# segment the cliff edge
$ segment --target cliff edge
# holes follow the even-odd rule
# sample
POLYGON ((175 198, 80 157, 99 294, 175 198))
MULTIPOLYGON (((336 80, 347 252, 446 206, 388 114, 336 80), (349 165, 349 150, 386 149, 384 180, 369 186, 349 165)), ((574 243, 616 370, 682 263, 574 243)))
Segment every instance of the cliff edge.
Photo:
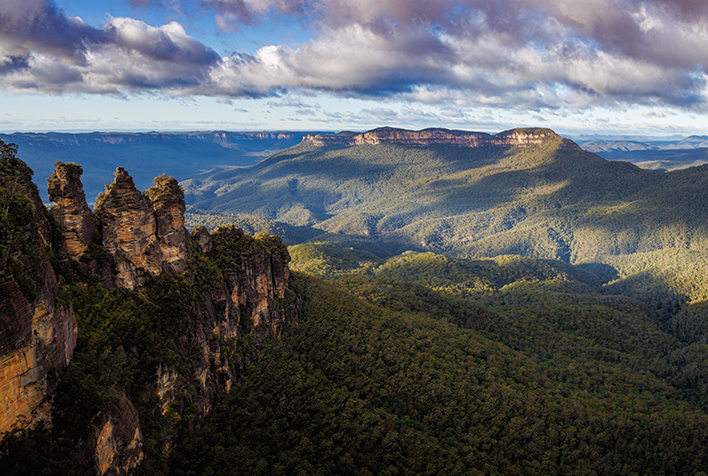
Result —
POLYGON ((539 128, 519 128, 492 135, 487 133, 433 128, 416 131, 387 127, 383 127, 362 133, 342 132, 333 135, 315 134, 309 134, 303 139, 317 146, 345 146, 391 144, 410 146, 428 146, 438 144, 443 144, 467 147, 497 146, 506 147, 529 147, 541 145, 550 140, 562 141, 563 147, 579 147, 574 142, 562 138, 551 129, 539 128))
POLYGON ((199 426, 210 411, 217 393, 229 391, 266 339, 280 334, 285 326, 299 323, 301 300, 290 288, 289 253, 279 237, 264 235, 252 236, 231 225, 211 232, 199 226, 190 234, 184 226, 184 195, 176 180, 163 174, 155 178, 153 187, 143 193, 136 189, 129 172, 119 167, 111 184, 98 199, 93 214, 88 207, 80 180, 82 166, 58 162, 47 184, 54 206, 48 213, 31 181, 32 171, 15 156, 16 148, 3 144, 3 158, 0 167, 0 253, 0 403, 4 409, 0 418, 0 436, 9 431, 32 427, 32 423, 44 420, 55 441, 68 441, 69 446, 46 449, 98 475, 126 475, 140 465, 150 465, 168 456, 180 433, 199 426))
POLYGON ((59 305, 57 277, 50 261, 51 256, 56 257, 57 247, 52 247, 52 228, 36 187, 31 181, 32 170, 16 157, 16 148, 1 141, 2 156, 0 160, 0 406, 0 436, 13 429, 26 427, 40 421, 49 419, 47 399, 56 388, 58 374, 66 368, 73 354, 77 340, 77 322, 71 306, 59 305))

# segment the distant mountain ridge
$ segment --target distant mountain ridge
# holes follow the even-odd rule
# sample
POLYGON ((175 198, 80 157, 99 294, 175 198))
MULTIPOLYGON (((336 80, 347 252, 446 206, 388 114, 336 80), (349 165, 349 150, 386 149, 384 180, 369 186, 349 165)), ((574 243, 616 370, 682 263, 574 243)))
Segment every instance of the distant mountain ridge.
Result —
POLYGON ((628 161, 642 168, 660 171, 676 170, 708 163, 708 136, 700 135, 694 135, 689 137, 673 140, 636 140, 614 139, 598 139, 582 140, 578 143, 583 149, 597 154, 608 160, 628 161))
MULTIPOLYGON (((184 180, 207 170, 251 166, 270 155, 299 143, 308 132, 269 131, 249 132, 204 131, 200 132, 156 132, 134 133, 101 132, 85 133, 24 133, 0 134, 0 139, 7 143, 16 143, 19 147, 21 158, 35 171, 35 180, 41 183, 51 175, 54 169, 53 162, 75 162, 83 165, 83 180, 85 193, 90 203, 102 191, 106 176, 111 176, 116 167, 121 166, 131 171, 137 187, 143 191, 151 185, 152 178, 162 173, 167 173, 180 180, 184 180)), ((40 187, 40 193, 45 203, 47 199, 44 187, 40 187)))
POLYGON ((602 139, 581 140, 577 142, 586 150, 592 152, 616 152, 620 151, 625 152, 639 150, 688 150, 693 149, 708 148, 708 136, 700 135, 693 135, 688 137, 677 140, 644 140, 602 139))
MULTIPOLYGON (((382 127, 363 133, 341 132, 333 135, 311 134, 306 135, 304 140, 312 142, 315 146, 343 146, 391 144, 418 146, 441 145, 439 144, 455 145, 467 147, 478 147, 487 145, 498 146, 524 146, 541 145, 546 139, 559 137, 553 130, 541 128, 530 128, 509 130, 493 135, 487 133, 437 128, 430 128, 419 131, 414 131, 389 127, 382 127)), ((563 145, 578 147, 571 141, 567 141, 563 145)))

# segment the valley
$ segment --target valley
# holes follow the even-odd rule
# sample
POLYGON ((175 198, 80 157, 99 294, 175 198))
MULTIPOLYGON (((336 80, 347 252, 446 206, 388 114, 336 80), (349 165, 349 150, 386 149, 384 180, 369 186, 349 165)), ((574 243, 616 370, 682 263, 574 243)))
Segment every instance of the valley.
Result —
MULTIPOLYGON (((146 193, 122 166, 87 215, 79 165, 60 162, 51 177, 48 196, 58 205, 46 213, 22 163, 10 148, 4 152, 0 188, 4 290, 9 288, 26 309, 23 332, 3 341, 1 366, 15 352, 41 352, 40 339, 30 334, 44 308, 71 310, 64 325, 77 335, 65 363, 43 376, 42 418, 26 415, 0 443, 1 474, 291 475, 516 474, 618 474, 695 475, 708 472, 708 322, 706 261, 708 170, 704 165, 664 173, 602 158, 548 129, 516 129, 497 134, 431 129, 421 131, 381 128, 363 133, 313 134, 249 167, 222 169, 180 180, 159 173, 146 193), (44 224, 43 241, 31 240, 26 217, 44 224), (25 262, 48 271, 28 275, 25 262), (57 283, 50 286, 37 278, 44 274, 57 283)), ((0 332, 6 336, 17 306, 3 301, 0 332)))

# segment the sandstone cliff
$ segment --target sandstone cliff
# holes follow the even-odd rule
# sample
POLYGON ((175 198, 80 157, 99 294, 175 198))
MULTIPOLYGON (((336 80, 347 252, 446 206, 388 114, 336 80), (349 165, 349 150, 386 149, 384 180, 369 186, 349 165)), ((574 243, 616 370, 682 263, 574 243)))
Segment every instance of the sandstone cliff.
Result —
POLYGON ((182 192, 174 179, 166 177, 156 179, 156 185, 146 195, 137 190, 131 177, 123 168, 119 167, 116 172, 115 179, 97 199, 95 211, 102 225, 102 245, 112 257, 115 268, 114 282, 119 288, 132 289, 143 284, 151 276, 159 275, 164 270, 181 272, 185 270, 187 256, 185 242, 186 230, 184 226, 184 204, 182 192))
POLYGON ((82 173, 81 165, 57 162, 54 173, 48 180, 48 197, 55 204, 50 213, 62 227, 68 253, 74 260, 79 258, 89 249, 96 226, 92 213, 87 204, 80 177, 82 173))
POLYGON ((112 396, 111 404, 106 410, 101 412, 94 418, 92 435, 84 443, 80 457, 88 467, 92 467, 97 475, 125 476, 138 466, 144 457, 142 450, 143 438, 139 422, 139 416, 135 407, 122 390, 115 390, 112 396))
POLYGON ((199 366, 192 370, 200 383, 199 388, 187 391, 184 384, 184 376, 173 367, 161 366, 157 372, 157 387, 163 415, 171 409, 178 413, 183 413, 185 395, 198 406, 197 419, 210 412, 214 394, 220 391, 230 392, 231 384, 242 375, 245 365, 261 344, 271 337, 280 335, 285 326, 299 323, 301 302, 297 296, 288 296, 289 268, 290 257, 286 247, 278 237, 245 235, 242 230, 231 225, 219 228, 210 234, 204 227, 196 227, 191 236, 200 253, 219 269, 218 279, 208 279, 209 286, 201 291, 198 299, 194 300, 195 312, 202 319, 195 323, 191 333, 204 353, 199 366))
MULTIPOLYGON (((348 146, 361 145, 396 144, 410 146, 427 146, 437 144, 447 144, 467 147, 496 146, 510 147, 514 146, 525 147, 539 145, 550 139, 562 140, 556 133, 549 129, 535 128, 522 128, 503 132, 493 135, 485 133, 433 128, 419 131, 413 131, 386 127, 382 127, 364 133, 356 134, 349 132, 343 132, 333 135, 311 134, 306 136, 304 140, 309 141, 318 146, 348 146)), ((571 141, 564 139, 563 145, 567 147, 579 147, 571 141)))
POLYGON ((0 163, 0 409, 0 435, 12 429, 30 426, 37 421, 48 418, 46 399, 56 388, 56 375, 68 365, 76 345, 77 325, 73 310, 57 303, 58 286, 55 273, 50 263, 52 232, 35 185, 31 181, 32 170, 15 157, 16 150, 0 141, 2 156, 0 163))
POLYGON ((80 165, 59 163, 47 184, 54 208, 47 214, 31 181, 31 170, 18 160, 0 162, 0 221, 0 252, 0 403, 5 410, 0 417, 0 433, 30 425, 41 417, 55 426, 57 441, 69 441, 68 446, 58 448, 53 458, 66 458, 100 476, 129 474, 142 462, 147 472, 156 459, 169 454, 181 431, 200 425, 211 409, 216 393, 228 392, 266 339, 280 334, 285 325, 299 322, 301 300, 287 287, 290 278, 288 250, 278 237, 246 235, 233 225, 211 232, 198 226, 190 236, 184 226, 184 198, 176 179, 162 175, 154 179, 155 186, 143 193, 137 190, 129 173, 120 167, 91 214, 84 198, 80 165), (75 308, 84 332, 71 372, 64 372, 78 343, 75 308), (61 271, 65 283, 61 301, 76 305, 59 306, 57 276, 51 262, 61 271), (52 408, 44 404, 62 379, 52 408), (47 217, 57 222, 54 229, 47 217))

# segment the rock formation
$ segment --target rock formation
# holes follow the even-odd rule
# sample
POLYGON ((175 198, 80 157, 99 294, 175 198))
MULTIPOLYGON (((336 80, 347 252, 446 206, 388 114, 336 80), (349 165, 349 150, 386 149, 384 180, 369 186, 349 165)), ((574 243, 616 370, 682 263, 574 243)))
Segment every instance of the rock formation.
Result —
POLYGON ((210 234, 208 230, 205 226, 201 225, 197 225, 192 231, 191 235, 193 240, 195 240, 199 248, 202 253, 207 253, 212 250, 213 241, 210 234))
POLYGON ((77 323, 72 309, 57 304, 58 289, 56 276, 49 260, 49 250, 51 246, 51 229, 36 187, 31 181, 31 170, 14 156, 14 152, 0 141, 3 151, 2 163, 0 169, 0 221, 0 343, 0 436, 9 430, 26 427, 49 417, 44 404, 57 385, 56 374, 67 366, 75 348, 77 336, 77 323))
POLYGON ((93 424, 93 434, 91 439, 85 442, 82 453, 82 458, 87 465, 93 467, 99 476, 107 475, 125 476, 141 462, 144 457, 142 450, 143 438, 139 423, 139 415, 134 406, 122 391, 116 390, 114 397, 114 401, 108 410, 97 415, 93 424))
MULTIPOLYGON (((184 422, 189 429, 199 424, 211 409, 216 392, 227 391, 265 339, 280 334, 285 325, 299 322, 301 302, 288 288, 290 258, 286 247, 278 237, 245 235, 242 230, 229 225, 212 232, 197 226, 190 237, 184 226, 185 207, 181 188, 175 179, 162 175, 153 180, 156 185, 143 194, 136 189, 129 173, 118 167, 114 181, 98 199, 93 216, 88 209, 80 182, 81 166, 59 163, 48 183, 54 206, 51 212, 67 241, 68 255, 76 259, 94 246, 90 263, 55 260, 73 268, 72 277, 82 288, 102 284, 123 289, 121 297, 146 303, 149 285, 135 293, 128 292, 146 284, 149 277, 163 279, 157 287, 168 294, 152 303, 158 305, 182 289, 187 300, 181 300, 177 327, 183 335, 160 335, 159 326, 148 331, 180 359, 152 363, 156 379, 139 389, 115 386, 103 389, 100 411, 91 410, 85 415, 87 428, 75 445, 81 449, 73 456, 99 475, 128 475, 143 459, 143 432, 137 407, 163 417, 164 430, 152 437, 162 451, 168 452, 184 422), (160 407, 144 409, 143 397, 153 395, 160 407), (188 262, 197 269, 186 273, 188 262)), ((48 255, 67 256, 67 250, 52 242, 52 229, 27 167, 18 160, 19 173, 9 178, 0 174, 0 200, 11 184, 15 203, 4 204, 0 243, 20 243, 12 249, 0 248, 3 254, 0 264, 0 409, 0 436, 10 429, 25 427, 40 418, 51 419, 51 410, 45 403, 72 357, 77 338, 77 325, 72 309, 57 305, 58 283, 48 255)), ((105 356, 129 352, 132 359, 139 359, 141 354, 155 349, 124 348, 120 344, 105 356)), ((177 319, 159 311, 154 319, 177 319)))
POLYGON ((184 271, 187 257, 184 239, 186 235, 184 224, 184 203, 182 193, 175 179, 163 176, 156 179, 156 186, 150 189, 147 196, 137 190, 131 177, 122 167, 116 169, 115 179, 97 199, 95 211, 103 227, 103 246, 113 259, 116 271, 114 279, 117 287, 131 290, 145 283, 147 278, 158 275, 164 270, 179 272, 184 271))
POLYGON ((65 163, 57 162, 54 173, 48 180, 48 194, 50 199, 55 205, 51 208, 51 213, 55 219, 62 227, 68 253, 72 258, 77 259, 87 251, 91 243, 93 234, 95 230, 95 223, 92 213, 87 204, 80 177, 82 173, 82 166, 72 163, 65 163))
POLYGON ((184 195, 176 179, 164 175, 154 178, 155 186, 149 189, 147 195, 150 200, 155 217, 157 242, 159 247, 158 260, 163 271, 183 272, 185 268, 187 255, 186 246, 187 231, 184 225, 185 223, 184 214, 185 210, 184 195))
MULTIPOLYGON (((492 135, 485 133, 433 128, 420 131, 412 131, 387 127, 383 127, 359 134, 348 132, 342 132, 333 135, 311 134, 307 135, 304 140, 309 141, 318 146, 348 146, 361 145, 396 144, 410 146, 427 146, 435 144, 448 144, 466 147, 478 147, 491 145, 498 146, 513 146, 528 147, 538 145, 549 139, 562 139, 556 133, 549 129, 516 129, 492 135)), ((563 139, 565 146, 577 146, 571 141, 563 139)))
POLYGON ((251 240, 256 241, 251 237, 245 236, 242 230, 231 225, 219 228, 211 235, 214 243, 210 255, 216 256, 229 253, 229 248, 235 243, 246 244, 254 249, 248 253, 248 259, 242 259, 239 266, 235 268, 226 267, 222 268, 227 294, 212 293, 212 298, 221 312, 220 334, 229 336, 229 329, 235 324, 243 324, 249 333, 255 333, 263 338, 273 335, 279 335, 289 314, 278 309, 275 304, 284 298, 290 273, 288 266, 290 259, 287 248, 278 237, 268 237, 271 241, 268 248, 252 246, 251 240), (230 320, 236 321, 229 324, 230 320))
MULTIPOLYGON (((215 391, 229 391, 233 382, 242 375, 244 362, 234 358, 233 348, 223 347, 222 342, 248 336, 257 347, 270 337, 280 335, 285 326, 299 323, 301 303, 298 297, 287 300, 290 257, 286 247, 279 238, 270 236, 254 237, 244 234, 241 229, 230 225, 217 228, 211 235, 204 226, 196 227, 192 232, 191 237, 210 260, 218 266, 223 280, 210 281, 209 289, 204 291, 196 303, 198 314, 206 319, 207 325, 198 324, 192 333, 202 348, 204 356, 196 374, 201 386, 200 393, 188 395, 188 400, 196 402, 200 417, 209 413, 215 391)), ((160 398, 163 414, 171 408, 180 414, 185 394, 178 386, 179 376, 174 368, 160 367, 157 372, 157 392, 160 398)))

